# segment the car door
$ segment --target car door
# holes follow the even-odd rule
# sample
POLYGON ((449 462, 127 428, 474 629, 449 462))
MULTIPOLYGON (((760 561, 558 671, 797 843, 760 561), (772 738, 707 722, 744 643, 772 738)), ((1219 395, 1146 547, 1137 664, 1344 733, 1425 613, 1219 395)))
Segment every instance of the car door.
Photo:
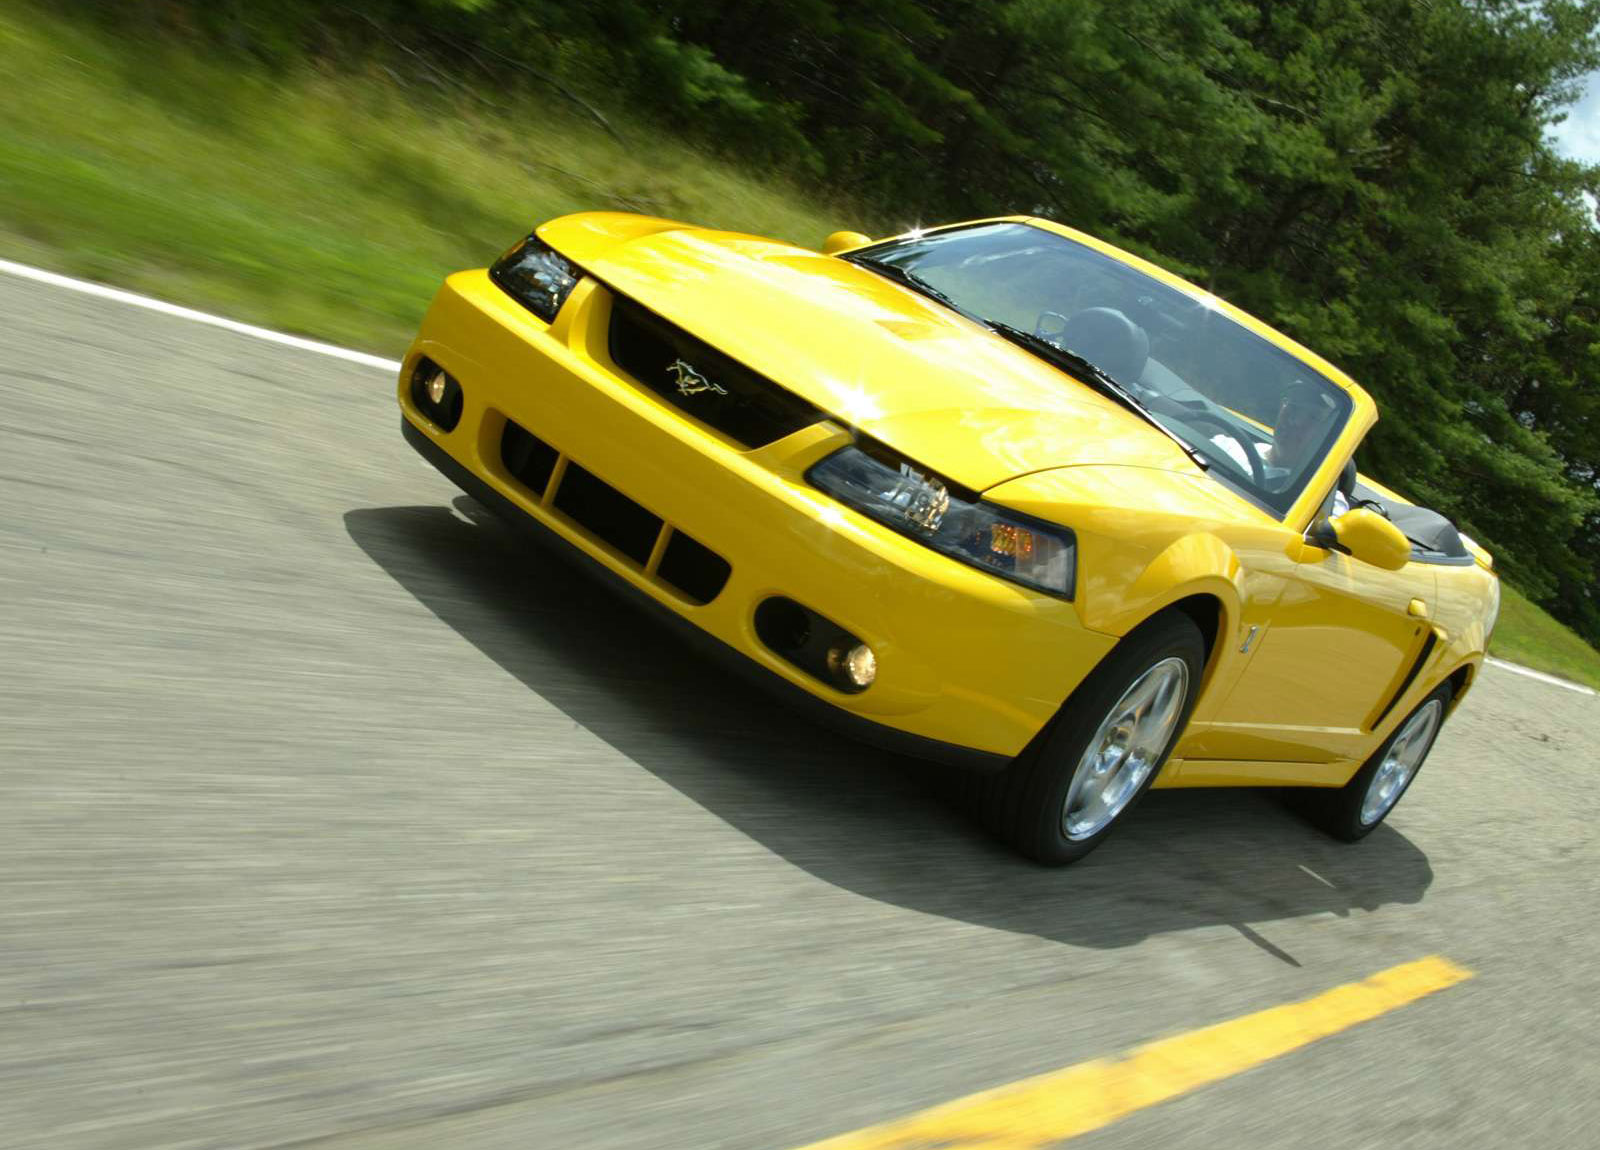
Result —
POLYGON ((1243 670, 1212 720, 1207 745, 1213 758, 1304 763, 1329 763, 1363 757, 1371 745, 1373 728, 1411 677, 1427 645, 1436 587, 1433 568, 1414 560, 1398 571, 1384 570, 1335 551, 1304 543, 1287 567, 1278 597, 1264 612, 1265 624, 1251 642, 1243 670))

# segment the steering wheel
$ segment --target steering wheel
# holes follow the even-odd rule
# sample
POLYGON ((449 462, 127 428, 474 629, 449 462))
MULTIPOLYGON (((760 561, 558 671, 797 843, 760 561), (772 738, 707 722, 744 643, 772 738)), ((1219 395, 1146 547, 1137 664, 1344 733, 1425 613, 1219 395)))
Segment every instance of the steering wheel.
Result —
MULTIPOLYGON (((1188 424, 1207 424, 1222 430, 1227 437, 1240 445, 1243 449, 1252 480, 1258 488, 1267 489, 1265 465, 1255 444, 1247 435, 1241 435, 1239 430, 1219 417, 1206 412, 1187 412, 1181 418, 1188 424)), ((1224 453, 1217 457, 1237 466, 1237 461, 1230 455, 1224 453)))
POLYGON ((1033 330, 1034 335, 1048 340, 1053 343, 1058 343, 1067 326, 1068 318, 1065 314, 1055 311, 1047 310, 1040 313, 1035 323, 1033 330))

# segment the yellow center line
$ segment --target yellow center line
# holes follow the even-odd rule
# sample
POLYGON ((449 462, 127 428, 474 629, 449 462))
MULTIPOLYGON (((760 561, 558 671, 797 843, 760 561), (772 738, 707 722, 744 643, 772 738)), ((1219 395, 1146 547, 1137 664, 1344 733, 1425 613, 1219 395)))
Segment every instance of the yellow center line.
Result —
POLYGON ((1471 972, 1437 955, 1387 969, 1361 981, 1339 986, 1300 1002, 1282 1005, 1138 1047, 1119 1058, 1099 1059, 977 1093, 913 1115, 811 1144, 801 1150, 1035 1150, 1109 1125, 1134 1112, 1246 1070, 1472 977, 1471 972))

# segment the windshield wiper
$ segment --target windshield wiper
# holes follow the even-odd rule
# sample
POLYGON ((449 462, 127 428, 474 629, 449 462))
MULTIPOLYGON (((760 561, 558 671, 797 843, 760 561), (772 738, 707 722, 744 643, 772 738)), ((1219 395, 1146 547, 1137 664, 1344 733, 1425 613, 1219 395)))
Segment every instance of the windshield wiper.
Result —
POLYGON ((878 273, 915 291, 963 315, 981 322, 985 322, 966 311, 947 295, 915 272, 901 266, 861 257, 852 258, 846 257, 848 261, 878 273))
POLYGON ((1190 445, 1165 426, 1147 406, 1105 371, 1090 360, 1033 333, 970 312, 915 272, 902 266, 861 257, 846 257, 848 261, 883 275, 945 306, 1070 373, 1135 413, 1173 441, 1202 469, 1209 469, 1212 463, 1202 452, 1190 445))
POLYGON ((1138 415, 1180 446, 1201 469, 1210 469, 1211 463, 1203 453, 1186 442, 1163 424, 1152 410, 1107 372, 1092 361, 1037 334, 994 320, 980 320, 990 330, 1069 373, 1138 415))

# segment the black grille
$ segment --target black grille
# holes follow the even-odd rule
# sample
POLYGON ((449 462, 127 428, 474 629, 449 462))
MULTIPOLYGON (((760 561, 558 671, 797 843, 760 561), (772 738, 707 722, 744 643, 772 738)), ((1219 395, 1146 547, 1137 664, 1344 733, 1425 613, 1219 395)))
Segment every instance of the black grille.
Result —
POLYGON ((514 422, 508 419, 502 436, 501 453, 504 466, 513 477, 536 494, 543 494, 559 456, 555 449, 514 422))
POLYGON ((730 565, 720 556, 685 534, 674 531, 667 544, 656 572, 658 578, 681 592, 687 597, 700 604, 708 603, 718 595, 728 580, 731 570, 730 565))
POLYGON ((662 525, 662 520, 634 501, 590 472, 569 461, 555 494, 554 507, 629 558, 642 565, 648 560, 662 525))
POLYGON ((613 297, 608 346, 612 360, 642 385, 691 416, 749 448, 760 447, 827 418, 825 412, 624 297, 613 297))
POLYGON ((645 570, 646 574, 700 606, 710 602, 723 590, 732 570, 727 560, 683 532, 666 528, 662 519, 588 470, 567 459, 564 469, 557 469, 563 456, 557 449, 508 418, 500 440, 501 460, 507 472, 536 495, 548 497, 551 505, 584 531, 610 546, 645 570), (648 562, 664 529, 670 531, 658 565, 652 569, 648 562), (554 483, 553 498, 545 495, 554 483))

